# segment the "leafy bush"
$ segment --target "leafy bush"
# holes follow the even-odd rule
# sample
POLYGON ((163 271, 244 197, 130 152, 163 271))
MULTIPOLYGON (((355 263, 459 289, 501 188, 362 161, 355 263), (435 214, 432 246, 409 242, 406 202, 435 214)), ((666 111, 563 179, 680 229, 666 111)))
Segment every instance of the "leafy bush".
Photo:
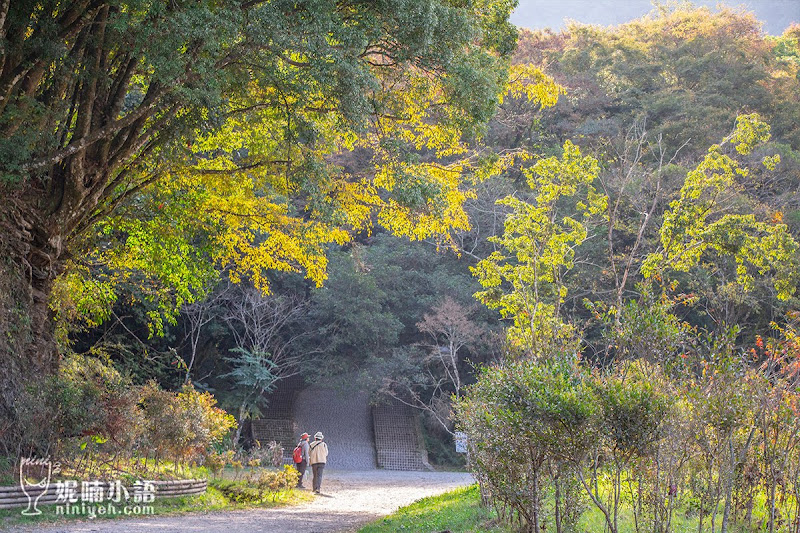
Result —
MULTIPOLYGON (((471 465, 484 489, 498 507, 511 509, 523 522, 528 531, 538 531, 543 509, 543 496, 550 483, 559 490, 563 479, 553 472, 569 472, 568 466, 582 459, 596 440, 596 428, 593 422, 597 408, 586 371, 577 365, 553 361, 537 364, 530 361, 519 361, 486 369, 476 384, 470 387, 466 396, 457 406, 461 428, 468 433, 471 465)), ((556 507, 559 518, 566 517, 562 501, 557 497, 556 507)))
POLYGON ((176 398, 180 416, 186 425, 187 429, 180 453, 184 460, 193 457, 203 456, 208 453, 214 443, 220 442, 223 438, 236 424, 235 418, 216 406, 216 401, 211 393, 197 391, 192 385, 186 384, 176 398))
POLYGON ((635 369, 620 366, 620 373, 605 375, 590 372, 576 360, 562 358, 536 362, 524 360, 487 368, 458 405, 459 422, 469 437, 471 466, 481 483, 485 498, 495 504, 501 516, 518 518, 528 532, 539 531, 547 520, 555 520, 557 531, 571 530, 583 514, 587 496, 603 514, 611 531, 616 522, 624 482, 619 474, 655 454, 655 445, 663 436, 668 404, 663 395, 635 369), (552 511, 545 499, 553 498, 552 511), (503 509, 511 509, 511 515, 504 515, 503 509), (608 493, 598 487, 608 485, 608 493), (606 473, 612 474, 609 481, 604 477, 606 473))
POLYGON ((261 470, 254 479, 255 485, 264 492, 273 494, 293 488, 297 485, 299 478, 299 473, 292 465, 284 465, 282 469, 278 470, 261 470))
POLYGON ((299 474, 295 468, 286 464, 281 470, 259 469, 250 472, 244 481, 228 480, 215 480, 210 483, 231 500, 241 503, 258 504, 270 498, 274 501, 279 493, 289 490, 295 487, 299 478, 299 474))
POLYGON ((235 502, 242 503, 256 504, 262 502, 264 498, 263 493, 260 488, 252 486, 245 482, 229 480, 215 480, 211 484, 221 492, 230 500, 235 502))
POLYGON ((232 463, 234 459, 234 450, 228 450, 228 451, 221 453, 214 451, 208 454, 204 459, 204 465, 211 471, 213 475, 219 477, 226 465, 232 463))
POLYGON ((183 468, 191 462, 202 463, 235 424, 234 418, 216 406, 216 401, 210 393, 197 391, 189 384, 177 393, 161 389, 154 381, 142 386, 134 386, 129 378, 120 374, 109 362, 96 357, 73 355, 65 359, 57 375, 27 390, 18 410, 29 433, 28 442, 55 443, 54 449, 29 451, 55 457, 62 462, 65 470, 79 476, 117 475, 108 469, 126 460, 141 476, 147 472, 149 459, 151 472, 161 477, 159 462, 167 458, 183 468))
POLYGON ((69 456, 102 444, 108 453, 123 453, 135 446, 143 430, 142 413, 138 406, 139 392, 127 377, 123 376, 106 361, 95 357, 72 355, 63 360, 59 373, 28 388, 18 403, 17 412, 27 433, 26 441, 45 445, 50 444, 54 447, 46 450, 27 450, 31 453, 69 456))

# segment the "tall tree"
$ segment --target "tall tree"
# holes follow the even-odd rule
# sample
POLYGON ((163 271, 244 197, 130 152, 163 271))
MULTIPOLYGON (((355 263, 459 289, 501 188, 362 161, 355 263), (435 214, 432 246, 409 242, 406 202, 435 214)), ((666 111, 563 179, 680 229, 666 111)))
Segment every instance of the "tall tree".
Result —
POLYGON ((567 286, 564 280, 565 273, 574 266, 575 251, 587 238, 587 221, 605 215, 607 197, 596 192, 593 185, 599 170, 598 161, 590 156, 583 156, 577 146, 566 141, 562 157, 543 158, 526 171, 529 186, 535 193, 534 202, 529 203, 512 196, 497 201, 513 210, 505 219, 503 235, 489 238, 499 247, 471 269, 483 287, 475 296, 490 308, 499 310, 501 317, 514 321, 508 330, 508 339, 521 353, 533 358, 547 358, 551 351, 558 352, 575 339, 572 325, 562 320, 561 307, 567 294, 567 286))
POLYGON ((507 20, 513 1, 458 2, 434 0, 338 1, 221 1, 215 2, 130 0, 0 1, 0 170, 4 311, 0 320, 0 413, 13 421, 14 399, 28 376, 52 374, 58 363, 49 303, 58 277, 72 264, 94 272, 109 261, 155 269, 159 277, 178 285, 174 304, 192 300, 204 271, 187 266, 194 258, 236 265, 264 289, 267 269, 300 270, 319 283, 324 276, 324 242, 347 240, 347 229, 369 226, 373 212, 395 232, 420 239, 465 223, 458 171, 434 160, 464 153, 463 137, 477 132, 475 125, 489 118, 504 78, 504 59, 513 47, 515 32, 507 20), (374 160, 373 171, 354 176, 335 165, 334 154, 358 147, 374 160), (109 241, 119 243, 123 251, 110 259, 99 254, 109 241), (185 244, 206 235, 205 247, 193 252, 185 244))

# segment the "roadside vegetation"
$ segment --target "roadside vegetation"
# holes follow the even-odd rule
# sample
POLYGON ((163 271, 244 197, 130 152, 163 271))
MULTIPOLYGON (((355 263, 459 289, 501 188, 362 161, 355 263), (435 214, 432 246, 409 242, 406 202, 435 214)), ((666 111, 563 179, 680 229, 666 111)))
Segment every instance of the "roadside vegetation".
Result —
POLYGON ((468 435, 469 467, 479 481, 480 507, 474 507, 476 489, 424 502, 403 517, 437 506, 474 526, 539 531, 734 532, 800 533, 800 25, 770 37, 746 10, 668 3, 640 19, 611 28, 570 24, 563 32, 517 30, 507 21, 514 2, 441 0, 213 2, 129 0, 0 2, 0 438, 0 477, 13 483, 22 457, 50 457, 62 465, 60 475, 82 480, 212 477, 212 489, 199 505, 262 504, 291 486, 278 443, 256 443, 246 429, 281 385, 343 375, 378 401, 392 399, 420 410, 430 459, 444 468, 465 464, 452 447, 457 431, 468 435))
POLYGON ((796 51, 796 26, 780 38, 763 37, 755 20, 746 13, 677 7, 612 29, 572 26, 559 35, 544 32, 525 36, 518 53, 542 58, 559 81, 572 86, 575 96, 542 117, 545 132, 556 135, 576 127, 584 133, 522 172, 531 192, 528 198, 511 195, 498 202, 508 208, 502 233, 489 239, 495 249, 471 269, 484 288, 475 296, 508 320, 506 357, 498 364, 485 366, 457 402, 459 426, 469 435, 471 466, 480 482, 483 501, 495 507, 502 520, 524 531, 743 531, 800 532, 800 346, 798 339, 798 237, 796 195, 766 183, 799 184, 797 126, 784 121, 798 106, 783 98, 782 86, 798 87, 798 62, 785 59, 786 42, 796 51), (716 120, 744 109, 763 113, 738 114, 729 130, 707 145, 716 120), (725 57, 737 49, 753 85, 725 57), (603 120, 586 113, 591 109, 606 109, 603 120))
POLYGON ((479 489, 474 485, 437 496, 425 498, 402 508, 392 515, 376 521, 358 530, 359 533, 394 533, 398 531, 421 532, 448 531, 468 533, 511 533, 514 529, 500 525, 495 512, 481 505, 479 489))
MULTIPOLYGON (((425 498, 402 508, 391 515, 371 523, 359 529, 357 533, 393 533, 399 531, 423 533, 449 531, 453 533, 513 533, 519 531, 523 524, 514 520, 508 521, 499 519, 504 509, 481 505, 480 489, 476 484, 467 488, 453 491, 434 497, 425 498)), ((691 533, 710 530, 700 527, 699 517, 690 506, 682 506, 676 514, 670 530, 676 533, 691 533)), ((604 515, 598 509, 588 509, 568 531, 576 533, 592 533, 604 531, 606 527, 604 515)), ((628 511, 622 513, 620 532, 631 533, 636 531, 634 516, 628 511)), ((741 533, 754 530, 745 524, 735 524, 728 530, 734 533, 741 533)), ((549 493, 543 502, 546 507, 554 506, 553 494, 549 493)), ((757 513, 756 519, 765 524, 766 517, 761 513, 757 513)))

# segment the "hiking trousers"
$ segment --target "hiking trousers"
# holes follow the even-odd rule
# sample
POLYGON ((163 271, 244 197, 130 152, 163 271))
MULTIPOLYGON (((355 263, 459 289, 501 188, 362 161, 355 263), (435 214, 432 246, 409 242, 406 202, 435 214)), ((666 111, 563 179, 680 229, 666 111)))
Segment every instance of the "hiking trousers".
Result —
POLYGON ((295 467, 299 473, 299 477, 297 487, 303 488, 303 478, 307 467, 307 463, 304 459, 301 463, 295 463, 295 467))
POLYGON ((318 493, 321 489, 321 484, 323 472, 324 466, 325 468, 325 463, 317 463, 311 465, 312 469, 313 477, 313 490, 318 493))

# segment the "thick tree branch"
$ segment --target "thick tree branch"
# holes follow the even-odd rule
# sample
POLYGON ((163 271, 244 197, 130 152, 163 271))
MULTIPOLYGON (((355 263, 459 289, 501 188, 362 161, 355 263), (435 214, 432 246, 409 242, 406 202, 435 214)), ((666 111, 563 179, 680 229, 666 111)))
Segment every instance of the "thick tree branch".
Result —
POLYGON ((94 143, 111 135, 131 125, 141 118, 152 114, 156 111, 159 99, 171 91, 161 86, 151 87, 145 99, 138 108, 119 119, 111 122, 106 126, 76 141, 70 143, 64 148, 44 157, 35 160, 20 169, 24 172, 29 172, 41 169, 60 162, 68 157, 81 152, 94 143))

